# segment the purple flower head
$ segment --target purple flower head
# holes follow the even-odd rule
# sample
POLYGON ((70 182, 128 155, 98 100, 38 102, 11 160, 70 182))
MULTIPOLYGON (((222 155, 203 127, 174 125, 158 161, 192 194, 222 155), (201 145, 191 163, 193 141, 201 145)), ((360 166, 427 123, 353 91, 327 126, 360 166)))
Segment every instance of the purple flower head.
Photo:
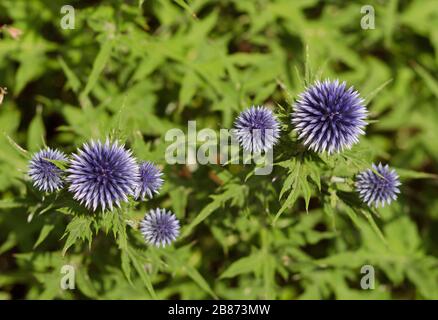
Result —
POLYGON ((120 208, 120 201, 128 201, 128 195, 132 195, 137 182, 139 178, 138 174, 139 170, 138 166, 130 151, 125 149, 123 145, 107 140, 105 143, 92 141, 83 145, 82 149, 78 150, 77 154, 73 154, 67 173, 68 173, 67 179, 70 183, 69 189, 74 195, 74 199, 84 203, 86 207, 95 211, 99 205, 103 211, 107 207, 112 211, 114 202, 120 208))
POLYGON ((180 228, 179 221, 172 212, 157 208, 158 209, 152 210, 148 213, 140 223, 140 229, 146 241, 147 242, 157 247, 164 247, 168 245, 178 237, 180 228))
POLYGON ((256 152, 267 151, 273 148, 279 138, 280 132, 280 126, 275 116, 272 111, 263 106, 254 107, 254 106, 240 113, 235 122, 233 132, 234 135, 244 150, 251 152, 256 152))
POLYGON ((374 163, 372 166, 373 170, 368 169, 358 174, 356 178, 356 189, 359 193, 359 196, 363 202, 367 203, 368 206, 373 206, 378 207, 380 203, 383 208, 385 203, 390 204, 392 200, 396 200, 398 192, 400 193, 398 186, 400 186, 399 178, 396 172, 387 165, 383 166, 380 162, 377 166, 374 163), (376 174, 377 171, 380 174, 376 174))
POLYGON ((63 174, 62 170, 58 168, 55 164, 47 160, 67 161, 65 154, 55 149, 46 148, 34 154, 30 161, 29 166, 28 174, 33 182, 33 185, 41 191, 50 192, 56 191, 62 188, 63 186, 62 176, 63 174))
POLYGON ((325 80, 324 82, 318 81, 301 94, 294 106, 294 110, 292 114, 292 123, 295 127, 295 130, 298 134, 298 138, 303 140, 305 145, 310 149, 316 152, 328 152, 329 154, 351 148, 353 144, 357 143, 360 135, 364 133, 365 122, 367 111, 364 105, 364 101, 360 97, 358 92, 352 87, 347 88, 345 82, 325 80))
POLYGON ((135 198, 143 200, 147 197, 152 198, 154 193, 158 193, 158 192, 162 185, 164 181, 161 177, 162 173, 153 163, 149 162, 142 162, 139 167, 140 178, 138 183, 135 189, 135 198))

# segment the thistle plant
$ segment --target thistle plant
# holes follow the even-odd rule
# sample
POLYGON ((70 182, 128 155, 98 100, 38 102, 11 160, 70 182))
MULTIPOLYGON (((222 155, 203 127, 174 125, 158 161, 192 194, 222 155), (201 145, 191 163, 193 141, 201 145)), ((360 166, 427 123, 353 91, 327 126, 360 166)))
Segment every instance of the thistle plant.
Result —
MULTIPOLYGON (((285 178, 279 178, 283 183, 279 191, 281 202, 276 214, 271 220, 274 225, 282 214, 292 206, 300 196, 304 197, 307 212, 311 197, 320 197, 321 201, 326 202, 329 195, 334 210, 338 205, 351 206, 351 195, 355 198, 354 206, 359 210, 372 210, 379 205, 387 204, 396 199, 396 194, 400 192, 398 177, 394 171, 380 165, 372 168, 377 174, 370 170, 359 173, 359 169, 364 169, 364 159, 351 149, 360 142, 359 138, 365 134, 368 112, 363 99, 358 91, 344 81, 326 79, 307 82, 303 90, 289 106, 276 108, 276 115, 265 107, 251 107, 236 117, 233 131, 243 150, 255 152, 274 148, 276 167, 283 167, 275 173, 285 178), (339 177, 337 166, 340 164, 349 166, 349 170, 344 170, 339 177), (362 208, 361 202, 365 202, 370 207, 362 208), (270 128, 271 136, 263 135, 270 128), (255 135, 252 129, 258 129, 259 134, 255 135), (356 184, 352 181, 357 173, 356 184), (345 189, 350 196, 346 197, 345 189)), ((329 206, 323 206, 328 210, 329 206)))
MULTIPOLYGON (((360 93, 344 82, 325 80, 308 85, 304 91, 297 96, 296 101, 285 108, 270 108, 263 106, 252 106, 241 112, 235 119, 232 132, 243 150, 252 153, 274 151, 277 178, 270 181, 268 177, 260 177, 255 185, 249 173, 242 184, 237 178, 230 178, 222 185, 223 195, 218 195, 202 214, 183 228, 191 230, 208 217, 211 212, 222 206, 230 199, 237 204, 248 203, 248 207, 264 199, 263 205, 270 202, 269 207, 277 207, 276 215, 268 217, 260 217, 264 225, 275 225, 282 215, 293 205, 300 196, 305 199, 305 210, 309 211, 310 198, 314 197, 325 203, 324 211, 339 209, 373 213, 376 208, 385 206, 397 199, 400 184, 398 174, 387 165, 378 164, 364 170, 364 159, 358 157, 352 148, 359 143, 359 137, 365 134, 367 111, 360 93), (247 197, 248 189, 269 190, 277 188, 276 184, 280 184, 278 192, 280 200, 275 201, 264 191, 254 199, 247 197), (342 170, 342 176, 338 176, 337 168, 339 164, 350 166, 352 170, 342 170), (326 204, 329 197, 330 205, 326 204)), ((64 188, 76 204, 84 207, 88 214, 75 216, 69 225, 82 226, 85 222, 105 229, 107 222, 103 222, 109 217, 117 236, 118 246, 125 251, 133 250, 126 236, 126 225, 132 226, 150 250, 160 249, 164 253, 180 236, 180 222, 172 211, 162 208, 148 209, 147 214, 135 222, 129 216, 130 210, 144 203, 149 207, 148 203, 160 190, 164 182, 161 170, 151 161, 137 161, 132 151, 119 142, 107 139, 103 142, 95 139, 85 143, 75 152, 68 156, 57 150, 46 148, 34 154, 29 163, 29 176, 36 188, 45 192, 59 192, 64 188)), ((74 237, 70 231, 64 251, 79 239, 92 239, 92 230, 85 230, 74 237)), ((135 258, 131 257, 132 263, 136 263, 135 258)), ((180 238, 187 237, 185 232, 180 238)))
POLYGON ((0 185, 0 299, 141 299, 288 299, 438 299, 438 198, 437 32, 433 29, 438 15, 436 1, 285 1, 214 1, 95 1, 1 0, 0 5, 0 185), (375 290, 365 290, 361 284, 375 277, 375 290), (76 290, 60 290, 60 284, 73 283, 76 290), (22 30, 22 37, 11 37, 13 28, 22 30), (374 273, 363 274, 362 266, 374 267, 374 273), (64 274, 66 264, 76 273, 64 274))

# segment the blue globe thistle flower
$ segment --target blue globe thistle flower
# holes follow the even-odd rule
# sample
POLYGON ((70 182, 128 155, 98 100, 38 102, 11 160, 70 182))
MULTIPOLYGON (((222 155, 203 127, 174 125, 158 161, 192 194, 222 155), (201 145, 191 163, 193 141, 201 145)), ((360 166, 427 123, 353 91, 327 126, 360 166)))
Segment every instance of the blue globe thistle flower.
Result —
POLYGON ((47 160, 67 161, 67 158, 64 153, 55 149, 46 148, 34 154, 30 161, 28 173, 35 187, 42 191, 49 192, 60 190, 63 186, 63 171, 59 168, 53 163, 47 160))
POLYGON ((128 202, 128 195, 133 195, 133 193, 139 178, 139 168, 130 150, 126 150, 123 145, 107 140, 105 143, 92 141, 84 144, 77 154, 73 154, 67 173, 67 179, 70 183, 69 189, 74 195, 74 199, 80 201, 81 204, 85 203, 86 207, 95 211, 99 205, 103 211, 106 207, 113 211, 113 203, 120 207, 120 201, 128 202))
POLYGON ((263 106, 253 106, 240 113, 235 122, 233 132, 234 135, 244 150, 251 152, 256 152, 267 151, 273 148, 279 138, 280 132, 280 126, 278 121, 272 111, 263 106))
POLYGON ((298 135, 298 138, 303 140, 305 146, 316 152, 326 152, 329 154, 342 151, 344 149, 350 149, 353 145, 359 141, 359 136, 364 133, 365 122, 367 111, 364 105, 364 100, 360 97, 358 92, 352 87, 347 88, 345 82, 325 80, 324 82, 318 81, 301 94, 294 106, 294 110, 292 114, 292 122, 298 135))
POLYGON ((162 173, 159 168, 156 167, 153 163, 149 162, 144 162, 140 164, 139 169, 140 178, 137 185, 135 189, 135 199, 139 199, 143 200, 146 198, 146 194, 150 198, 152 198, 154 193, 158 193, 158 192, 162 185, 164 181, 161 177, 162 173))
POLYGON ((179 221, 172 212, 157 208, 158 209, 152 210, 148 213, 140 223, 140 229, 146 241, 147 242, 157 247, 164 247, 168 245, 178 237, 180 229, 179 221))
POLYGON ((400 193, 398 186, 400 186, 399 178, 396 172, 387 165, 383 166, 380 162, 377 166, 373 163, 372 168, 375 170, 368 169, 358 174, 356 178, 356 189, 359 193, 359 196, 363 202, 367 203, 368 207, 373 205, 377 208, 380 204, 384 208, 385 203, 390 204, 392 200, 396 200, 398 192, 400 193))

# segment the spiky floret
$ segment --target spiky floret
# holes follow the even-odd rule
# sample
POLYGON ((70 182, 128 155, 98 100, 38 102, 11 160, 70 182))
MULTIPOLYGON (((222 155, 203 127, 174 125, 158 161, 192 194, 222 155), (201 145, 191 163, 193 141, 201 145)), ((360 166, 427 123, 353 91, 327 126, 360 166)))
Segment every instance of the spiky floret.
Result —
POLYGON ((280 126, 276 117, 272 112, 272 111, 263 106, 252 107, 243 111, 236 119, 234 125, 233 133, 236 138, 244 150, 251 152, 259 152, 263 151, 266 152, 271 149, 276 144, 280 134, 280 126))
POLYGON ((132 156, 132 152, 126 149, 117 142, 111 142, 107 139, 105 143, 93 141, 84 144, 82 148, 77 153, 72 155, 67 172, 67 179, 70 184, 69 189, 73 194, 75 199, 88 208, 94 211, 99 207, 103 210, 107 208, 113 211, 113 205, 115 204, 120 207, 120 201, 124 202, 128 201, 128 196, 133 194, 139 178, 139 169, 135 159, 132 156))
POLYGON ((158 168, 150 161, 140 163, 139 168, 139 172, 140 178, 137 185, 135 189, 135 198, 143 200, 147 197, 152 198, 154 194, 158 194, 159 190, 161 187, 164 181, 161 177, 162 173, 159 168, 158 168))
POLYGON ((308 148, 316 152, 325 152, 330 153, 340 152, 345 149, 350 149, 353 145, 359 141, 359 136, 364 134, 364 128, 367 123, 365 122, 367 111, 364 105, 364 101, 356 90, 352 87, 347 88, 344 82, 326 80, 322 82, 318 81, 299 95, 299 98, 294 105, 294 109, 292 115, 292 122, 294 129, 298 134, 298 138, 301 139, 308 148))
POLYGON ((144 237, 146 242, 153 245, 157 247, 164 247, 174 241, 178 237, 180 229, 180 225, 178 220, 174 214, 170 211, 166 211, 165 209, 156 208, 158 209, 148 211, 149 212, 140 223, 140 230, 144 237))
POLYGON ((53 192, 59 190, 63 187, 63 171, 59 168, 53 163, 48 160, 64 161, 68 161, 66 155, 62 152, 55 149, 46 148, 34 154, 29 163, 28 169, 28 174, 32 181, 35 187, 42 191, 49 192, 53 192))
POLYGON ((383 166, 380 162, 378 165, 373 164, 372 166, 373 170, 369 169, 357 174, 355 186, 361 200, 369 206, 373 206, 378 207, 379 205, 383 207, 388 204, 397 199, 397 194, 400 193, 399 187, 401 184, 398 176, 394 169, 390 169, 388 165, 383 166))

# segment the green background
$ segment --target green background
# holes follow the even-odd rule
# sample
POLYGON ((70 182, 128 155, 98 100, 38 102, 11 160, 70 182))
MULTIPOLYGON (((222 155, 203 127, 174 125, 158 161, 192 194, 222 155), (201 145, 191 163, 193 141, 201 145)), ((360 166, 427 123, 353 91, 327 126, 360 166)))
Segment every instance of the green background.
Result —
MULTIPOLYGON (((63 30, 60 26, 62 0, 1 0, 0 21, 3 25, 0 37, 0 86, 8 89, 0 109, 0 299, 83 299, 88 298, 129 299, 170 298, 193 299, 213 298, 232 299, 438 299, 438 198, 436 174, 438 170, 438 6, 435 0, 410 1, 222 0, 68 1, 75 9, 75 30, 63 30), (292 101, 303 88, 306 70, 317 77, 345 80, 365 97, 374 97, 368 106, 370 122, 366 136, 350 154, 367 162, 382 161, 397 169, 402 178, 402 194, 397 202, 376 212, 379 216, 358 215, 346 206, 326 205, 315 187, 301 190, 302 196, 283 212, 275 227, 270 223, 281 206, 278 199, 283 182, 281 170, 270 176, 245 179, 248 169, 241 166, 222 167, 211 165, 195 168, 166 164, 164 135, 171 127, 186 130, 187 121, 196 119, 198 128, 230 128, 237 113, 255 103, 290 110, 292 101), (30 152, 38 151, 45 144, 71 153, 89 138, 103 138, 112 133, 125 141, 139 158, 154 161, 163 168, 166 182, 159 196, 130 210, 121 218, 115 213, 99 216, 85 215, 51 205, 52 197, 44 199, 30 187, 25 174, 27 161, 12 140, 30 152), (171 209, 181 221, 183 235, 172 248, 159 250, 148 247, 133 226, 147 211, 158 206, 171 209), (60 290, 61 268, 65 263, 76 267, 76 290, 60 290), (361 266, 375 266, 375 290, 360 290, 361 266), (375 30, 363 30, 360 26, 362 5, 372 5, 375 10, 375 30), (21 37, 12 38, 8 26, 21 30, 21 37)), ((355 172, 346 162, 337 168, 337 175, 351 176, 355 172)), ((328 192, 323 197, 336 201, 334 194, 328 192)))

